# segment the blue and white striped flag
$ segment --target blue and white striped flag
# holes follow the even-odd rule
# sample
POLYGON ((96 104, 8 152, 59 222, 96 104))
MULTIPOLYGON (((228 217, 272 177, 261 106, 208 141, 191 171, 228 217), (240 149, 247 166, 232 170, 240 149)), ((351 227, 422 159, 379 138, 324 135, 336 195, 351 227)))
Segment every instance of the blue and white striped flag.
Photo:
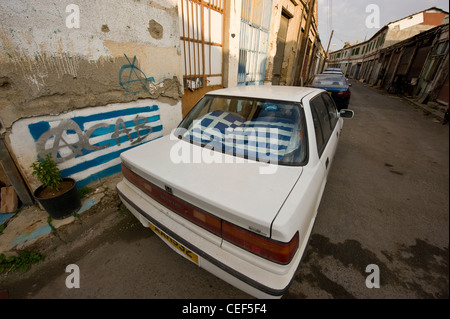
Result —
POLYGON ((82 187, 91 182, 115 173, 120 172, 120 154, 125 151, 138 145, 162 136, 162 128, 158 105, 127 108, 82 116, 75 116, 70 118, 36 122, 28 125, 28 129, 36 144, 38 156, 42 158, 48 153, 55 159, 63 177, 71 177, 77 180, 77 186, 82 187))

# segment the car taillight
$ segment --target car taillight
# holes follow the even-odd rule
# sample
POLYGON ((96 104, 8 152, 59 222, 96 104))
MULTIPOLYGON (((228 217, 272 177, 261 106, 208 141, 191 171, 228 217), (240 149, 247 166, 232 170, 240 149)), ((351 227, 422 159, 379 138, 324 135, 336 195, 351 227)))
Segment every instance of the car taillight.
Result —
POLYGON ((227 222, 216 217, 163 190, 157 186, 142 178, 122 164, 122 173, 125 178, 152 198, 158 202, 184 218, 201 227, 246 250, 271 261, 281 264, 288 264, 294 256, 299 246, 299 235, 298 231, 288 243, 276 241, 271 239, 257 234, 240 227, 227 222))
POLYGON ((351 93, 347 91, 345 92, 337 92, 337 96, 345 98, 350 98, 351 94, 351 93))
POLYGON ((221 220, 210 214, 163 190, 157 186, 140 177, 122 164, 122 172, 124 177, 152 198, 169 209, 199 226, 221 237, 221 220))
POLYGON ((269 260, 282 264, 288 264, 294 256, 299 246, 299 233, 297 232, 289 242, 285 243, 272 240, 268 238, 249 231, 224 221, 222 223, 222 238, 244 249, 269 260))

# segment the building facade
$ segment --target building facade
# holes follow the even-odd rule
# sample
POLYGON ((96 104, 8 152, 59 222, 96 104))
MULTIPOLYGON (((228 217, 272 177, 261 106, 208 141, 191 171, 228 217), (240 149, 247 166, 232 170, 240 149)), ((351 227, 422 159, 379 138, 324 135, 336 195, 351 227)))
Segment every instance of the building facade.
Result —
POLYGON ((362 78, 369 84, 376 84, 383 66, 380 61, 380 51, 397 43, 435 27, 441 25, 448 13, 438 8, 431 8, 390 23, 384 26, 373 36, 368 40, 330 53, 328 63, 329 67, 340 67, 349 78, 362 78))
POLYGON ((302 85, 310 76, 323 68, 325 53, 318 34, 318 0, 245 0, 223 1, 180 0, 180 31, 182 43, 184 90, 182 101, 184 116, 191 108, 206 92, 220 88, 245 85, 302 85), (210 33, 214 40, 209 40, 210 33), (209 72, 214 67, 214 73, 209 72), (202 33, 206 37, 201 39, 202 33))
POLYGON ((318 1, 282 0, 275 0, 273 5, 266 73, 264 83, 275 85, 301 85, 308 80, 309 77, 321 70, 325 59, 325 52, 321 43, 318 32, 318 1))

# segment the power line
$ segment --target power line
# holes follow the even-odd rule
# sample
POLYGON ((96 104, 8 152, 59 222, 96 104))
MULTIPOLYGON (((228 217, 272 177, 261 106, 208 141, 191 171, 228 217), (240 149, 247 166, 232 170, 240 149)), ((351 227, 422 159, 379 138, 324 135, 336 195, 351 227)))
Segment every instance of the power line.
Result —
POLYGON ((332 0, 328 0, 328 6, 329 22, 329 30, 333 30, 332 17, 333 12, 332 9, 332 0))

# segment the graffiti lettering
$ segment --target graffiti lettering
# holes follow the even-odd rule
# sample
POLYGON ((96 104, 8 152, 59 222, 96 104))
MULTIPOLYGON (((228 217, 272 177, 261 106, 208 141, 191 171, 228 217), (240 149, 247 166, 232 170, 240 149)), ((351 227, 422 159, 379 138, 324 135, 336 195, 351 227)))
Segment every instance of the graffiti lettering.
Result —
POLYGON ((110 136, 118 141, 117 142, 117 143, 120 147, 120 142, 119 138, 122 133, 126 134, 127 135, 129 140, 132 140, 131 136, 129 133, 131 130, 127 128, 124 122, 120 117, 116 122, 115 129, 114 133, 110 136))
POLYGON ((103 127, 104 128, 109 128, 109 125, 105 123, 100 123, 93 126, 89 129, 86 132, 84 136, 85 136, 86 143, 85 144, 88 148, 90 150, 100 150, 109 146, 111 144, 107 144, 99 146, 95 146, 90 144, 89 141, 93 132, 98 129, 103 127))
POLYGON ((126 127, 126 123, 122 118, 118 118, 114 125, 114 130, 108 142, 98 145, 91 143, 91 137, 96 130, 101 129, 110 129, 110 125, 106 123, 99 123, 94 125, 84 133, 77 123, 70 119, 62 120, 57 127, 50 129, 39 137, 36 144, 39 157, 44 157, 47 153, 51 153, 56 162, 60 163, 79 156, 84 155, 83 150, 90 151, 100 150, 110 146, 114 139, 119 147, 121 144, 122 136, 126 136, 126 138, 133 145, 139 143, 147 137, 152 131, 152 127, 145 124, 149 123, 147 118, 137 115, 133 121, 135 125, 133 128, 126 127), (137 137, 133 137, 133 130, 134 132, 137 137))
POLYGON ((87 147, 88 144, 82 131, 76 123, 70 119, 68 120, 64 120, 55 128, 48 131, 41 135, 36 144, 39 157, 43 158, 49 151, 56 162, 61 162, 82 154, 82 146, 87 147), (67 141, 67 134, 63 134, 67 131, 74 132, 72 135, 76 134, 78 141, 74 143, 67 141), (68 155, 67 156, 67 150, 70 150, 68 155), (46 146, 50 146, 49 150, 46 146), (60 156, 65 153, 65 156, 60 156), (63 152, 64 149, 66 152, 63 152))
MULTIPOLYGON (((163 136, 163 127, 160 114, 160 110, 158 104, 146 105, 146 101, 139 101, 125 104, 116 104, 105 107, 86 108, 55 116, 38 117, 17 122, 14 127, 14 131, 11 135, 13 144, 20 145, 21 139, 24 139, 23 154, 33 152, 33 158, 41 158, 50 153, 57 162, 62 177, 71 177, 77 180, 77 186, 82 187, 94 181, 121 172, 121 166, 120 156, 124 152, 142 144, 163 136)), ((30 165, 24 162, 26 166, 30 165)))
POLYGON ((148 84, 155 81, 152 77, 147 77, 143 71, 142 71, 135 65, 136 61, 136 55, 131 63, 126 54, 124 54, 125 57, 129 63, 122 66, 119 72, 119 82, 120 86, 124 89, 127 94, 137 94, 143 91, 146 91, 151 94, 148 84))
POLYGON ((141 132, 148 128, 149 127, 145 125, 148 123, 148 118, 140 118, 137 115, 135 119, 134 118, 135 127, 137 135, 137 139, 136 139, 130 144, 134 145, 139 143, 146 138, 151 131, 141 136, 141 132), (144 122, 143 123, 139 123, 139 119, 140 120, 143 119, 144 122))

